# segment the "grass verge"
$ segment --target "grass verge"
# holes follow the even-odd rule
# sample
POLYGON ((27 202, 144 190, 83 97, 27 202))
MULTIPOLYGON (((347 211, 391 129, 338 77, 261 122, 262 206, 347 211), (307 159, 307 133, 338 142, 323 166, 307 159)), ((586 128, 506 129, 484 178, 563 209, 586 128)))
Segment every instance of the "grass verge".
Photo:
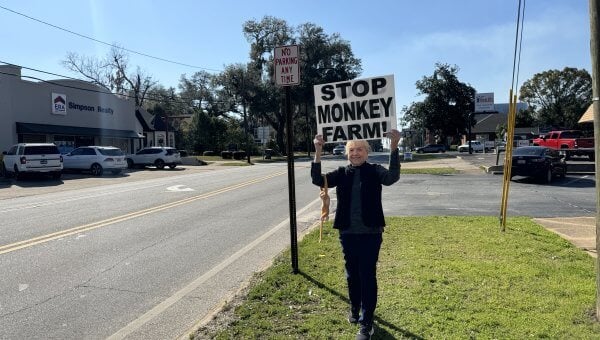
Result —
MULTIPOLYGON (((501 339, 542 338, 559 339, 599 339, 600 327, 593 316, 595 308, 595 276, 593 259, 564 240, 525 217, 508 219, 506 232, 500 232, 496 217, 389 217, 378 266, 379 300, 376 316, 377 330, 373 339, 463 339, 468 338, 501 339)), ((346 322, 347 302, 342 258, 336 231, 328 224, 323 233, 323 241, 318 243, 318 230, 307 235, 299 244, 300 275, 291 273, 289 252, 281 255, 267 271, 257 275, 240 303, 229 308, 233 314, 223 323, 217 316, 215 323, 200 329, 190 337, 218 339, 351 339, 358 328, 346 322)))
POLYGON ((460 171, 450 167, 444 167, 442 168, 402 168, 401 171, 401 175, 406 174, 419 174, 440 175, 450 175, 460 173, 460 171))

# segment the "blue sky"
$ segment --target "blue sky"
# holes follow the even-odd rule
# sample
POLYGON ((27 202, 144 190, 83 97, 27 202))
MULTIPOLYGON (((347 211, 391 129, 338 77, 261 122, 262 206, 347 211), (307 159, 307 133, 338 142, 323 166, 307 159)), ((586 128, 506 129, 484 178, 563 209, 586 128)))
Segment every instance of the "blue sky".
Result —
MULTIPOLYGON (((350 43, 356 56, 362 60, 364 77, 394 74, 395 78, 397 110, 418 99, 415 81, 432 74, 436 62, 458 65, 458 79, 469 84, 479 92, 495 92, 495 103, 506 103, 511 85, 518 0, 428 0, 412 1, 398 0, 292 1, 176 0, 170 1, 152 0, 28 0, 0 0, 1 6, 84 35, 158 57, 213 70, 222 70, 227 64, 248 62, 249 44, 242 35, 242 24, 249 19, 261 20, 266 14, 283 19, 293 26, 308 22, 321 26, 327 34, 338 33, 350 43)), ((584 68, 590 72, 588 0, 530 0, 525 2, 525 18, 519 79, 520 84, 539 72, 567 67, 584 68)), ((75 77, 60 64, 69 51, 89 56, 105 57, 110 47, 52 28, 0 8, 0 40, 2 44, 1 61, 75 77)), ((191 75, 199 69, 166 63, 130 53, 130 65, 139 67, 163 85, 176 87, 181 74, 191 75)), ((58 77, 23 71, 23 73, 45 79, 53 79, 58 77)))

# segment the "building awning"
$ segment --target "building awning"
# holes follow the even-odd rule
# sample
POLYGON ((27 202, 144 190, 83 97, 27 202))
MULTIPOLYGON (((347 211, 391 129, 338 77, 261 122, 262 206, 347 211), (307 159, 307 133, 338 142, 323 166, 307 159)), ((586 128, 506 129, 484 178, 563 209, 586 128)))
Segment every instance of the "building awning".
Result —
POLYGON ((93 136, 108 137, 125 138, 142 139, 145 137, 132 130, 125 130, 107 129, 83 127, 40 124, 26 123, 16 122, 17 132, 19 134, 52 134, 78 136, 93 136))
POLYGON ((593 112, 593 104, 591 104, 579 120, 578 123, 589 123, 594 121, 593 112))

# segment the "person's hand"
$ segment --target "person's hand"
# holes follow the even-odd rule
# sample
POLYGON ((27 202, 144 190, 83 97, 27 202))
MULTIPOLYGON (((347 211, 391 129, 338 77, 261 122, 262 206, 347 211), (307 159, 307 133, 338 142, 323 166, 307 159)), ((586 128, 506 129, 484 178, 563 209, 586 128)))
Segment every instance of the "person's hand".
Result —
POLYGON ((313 141, 313 142, 315 146, 315 150, 322 150, 322 148, 325 143, 322 135, 316 135, 313 141))
POLYGON ((401 132, 395 129, 391 129, 391 130, 385 133, 384 136, 390 138, 390 146, 391 150, 393 150, 397 148, 401 137, 401 132))

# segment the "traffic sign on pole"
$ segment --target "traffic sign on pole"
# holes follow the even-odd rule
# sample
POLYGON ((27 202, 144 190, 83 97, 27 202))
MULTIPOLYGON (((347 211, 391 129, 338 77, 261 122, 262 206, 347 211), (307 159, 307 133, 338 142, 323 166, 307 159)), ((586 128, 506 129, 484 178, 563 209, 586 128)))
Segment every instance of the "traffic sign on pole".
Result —
POLYGON ((299 57, 299 49, 298 45, 289 45, 287 46, 281 46, 275 47, 274 54, 274 69, 275 81, 277 85, 284 86, 296 85, 300 84, 299 57))

